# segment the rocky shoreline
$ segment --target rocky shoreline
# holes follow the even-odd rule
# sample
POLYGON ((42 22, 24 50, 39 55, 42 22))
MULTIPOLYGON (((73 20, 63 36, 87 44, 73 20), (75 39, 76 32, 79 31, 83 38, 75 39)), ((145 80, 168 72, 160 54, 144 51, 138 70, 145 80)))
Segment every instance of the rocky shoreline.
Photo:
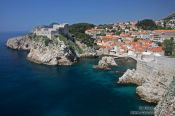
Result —
MULTIPOLYGON (((171 93, 172 94, 169 94, 172 89, 172 85, 174 88, 174 84, 173 77, 175 74, 175 67, 169 67, 175 62, 163 62, 163 60, 159 60, 161 61, 156 61, 159 63, 152 62, 148 63, 141 61, 137 61, 136 71, 135 69, 132 70, 128 69, 120 79, 119 77, 118 83, 123 84, 135 84, 139 87, 136 88, 136 92, 140 97, 143 100, 153 103, 158 103, 157 107, 155 109, 155 116, 172 116, 173 111, 175 111, 175 95, 171 93), (169 114, 170 115, 165 115, 165 114, 169 114), (171 107, 168 106, 171 105, 171 107)), ((79 58, 84 57, 96 57, 98 56, 97 52, 90 48, 80 43, 76 44, 81 48, 86 48, 84 49, 83 49, 83 53, 79 53, 74 49, 72 49, 62 41, 58 38, 53 39, 52 41, 47 39, 48 38, 38 37, 36 40, 36 37, 28 35, 24 35, 26 36, 22 36, 13 38, 7 40, 6 46, 12 49, 19 50, 25 50, 29 51, 27 58, 29 61, 34 62, 39 64, 54 65, 71 65, 77 62, 79 58)), ((110 70, 112 65, 113 66, 117 66, 116 61, 115 63, 114 57, 110 57, 104 56, 98 63, 98 65, 95 65, 94 68, 102 70, 110 70)))
MULTIPOLYGON (((175 111, 175 105, 171 102, 173 101, 163 100, 165 99, 165 95, 169 89, 166 88, 171 88, 173 87, 169 87, 173 81, 173 77, 175 72, 175 68, 171 67, 168 65, 166 64, 171 64, 172 62, 173 61, 168 61, 170 59, 166 59, 167 61, 165 62, 164 62, 161 60, 157 62, 159 63, 153 62, 148 63, 143 61, 138 61, 137 64, 136 70, 132 70, 128 69, 123 76, 119 78, 118 83, 123 84, 135 84, 139 87, 136 88, 136 92, 140 97, 141 99, 151 103, 158 103, 157 107, 155 109, 155 116, 170 116, 174 113, 172 112, 175 111), (167 105, 167 109, 163 107, 159 107, 165 104, 172 104, 173 109, 170 110, 169 106, 167 105), (156 113, 160 111, 165 113, 156 113), (170 115, 164 115, 167 114, 172 114, 170 115)), ((171 99, 175 99, 175 94, 171 95, 171 99)), ((170 96, 168 95, 167 96, 168 99, 170 96)))
MULTIPOLYGON (((25 50, 29 51, 28 56, 27 54, 27 59, 32 62, 40 64, 53 65, 71 65, 77 62, 80 57, 95 57, 97 56, 96 51, 85 46, 82 46, 87 49, 83 49, 83 53, 78 53, 78 51, 74 49, 72 49, 66 44, 58 38, 55 38, 51 40, 45 37, 43 37, 32 35, 24 35, 26 36, 21 36, 8 39, 6 43, 6 46, 9 48, 17 50, 25 50)), ((74 44, 76 44, 75 42, 74 44)))

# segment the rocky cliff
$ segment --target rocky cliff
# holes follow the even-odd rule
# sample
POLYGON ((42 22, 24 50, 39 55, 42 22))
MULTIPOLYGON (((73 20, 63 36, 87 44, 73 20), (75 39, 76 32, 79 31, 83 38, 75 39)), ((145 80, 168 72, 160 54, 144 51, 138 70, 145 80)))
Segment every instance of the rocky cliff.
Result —
POLYGON ((54 65, 70 65, 76 62, 77 60, 77 56, 74 50, 72 49, 62 41, 60 41, 59 37, 55 38, 51 40, 46 37, 38 36, 31 35, 33 36, 25 35, 27 36, 23 36, 9 39, 6 44, 9 48, 21 50, 29 50, 29 54, 27 55, 27 59, 33 62, 41 64, 54 65))
POLYGON ((79 47, 81 50, 80 54, 79 52, 79 57, 94 57, 98 56, 96 50, 92 48, 87 46, 87 45, 80 42, 81 41, 76 41, 76 43, 79 47))
POLYGON ((6 46, 13 49, 24 50, 30 50, 30 49, 32 46, 32 37, 28 35, 24 35, 26 36, 21 36, 13 38, 8 39, 7 44, 6 42, 6 46))
MULTIPOLYGON (((175 66, 172 65, 170 65, 175 63, 175 60, 173 59, 174 60, 167 58, 163 59, 160 59, 155 62, 149 62, 138 61, 137 64, 136 70, 127 70, 125 74, 120 78, 119 79, 118 83, 126 84, 130 83, 138 85, 137 89, 136 87, 136 92, 141 98, 142 99, 148 102, 158 103, 161 104, 163 99, 164 99, 164 95, 172 82, 173 78, 173 77, 175 74, 175 66)), ((163 107, 159 107, 158 106, 157 111, 164 110, 164 108, 163 107)), ((164 104, 171 104, 171 102, 169 101, 164 101, 164 104)), ((156 115, 159 116, 168 116, 166 115, 156 115)), ((167 112, 169 112, 168 110, 167 112)))
POLYGON ((155 109, 155 116, 174 116, 175 112, 174 113, 175 109, 175 77, 172 82, 171 82, 169 87, 167 89, 162 98, 158 104, 155 109))
POLYGON ((29 54, 27 55, 27 59, 36 63, 42 64, 53 65, 70 65, 76 62, 77 61, 77 57, 73 49, 70 49, 68 45, 67 47, 64 42, 59 40, 59 38, 55 38, 51 40, 42 37, 38 38, 40 37, 36 38, 33 41, 33 45, 30 50, 29 54))

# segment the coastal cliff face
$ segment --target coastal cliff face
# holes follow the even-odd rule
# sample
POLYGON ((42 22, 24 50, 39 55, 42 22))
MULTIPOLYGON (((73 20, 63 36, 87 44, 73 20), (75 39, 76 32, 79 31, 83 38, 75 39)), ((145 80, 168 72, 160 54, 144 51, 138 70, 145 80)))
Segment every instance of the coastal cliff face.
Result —
POLYGON ((77 61, 77 57, 74 51, 69 48, 69 47, 64 44, 64 42, 59 40, 59 38, 57 38, 50 40, 45 40, 41 37, 42 38, 37 38, 36 42, 34 39, 33 44, 33 45, 30 50, 29 54, 27 55, 27 59, 36 63, 42 64, 53 65, 70 65, 76 62, 77 61))
POLYGON ((155 116, 174 116, 173 113, 175 113, 174 110, 175 112, 175 78, 174 78, 169 87, 166 91, 162 98, 158 104, 155 109, 155 116))
POLYGON ((27 36, 23 36, 9 39, 6 44, 6 46, 13 49, 22 50, 29 50, 29 54, 27 55, 27 59, 31 61, 39 64, 56 65, 70 65, 76 62, 77 60, 77 56, 73 49, 70 49, 69 46, 65 45, 65 43, 64 42, 59 40, 59 37, 51 40, 45 37, 39 36, 33 36, 25 35, 27 36))
POLYGON ((96 50, 90 47, 86 47, 88 46, 84 44, 79 42, 80 41, 75 41, 75 42, 70 39, 67 38, 62 35, 59 36, 54 38, 50 39, 46 37, 41 36, 37 36, 33 34, 12 38, 8 39, 7 43, 6 44, 7 47, 18 50, 28 50, 30 51, 28 55, 27 54, 27 59, 33 62, 41 64, 54 65, 70 65, 76 62, 77 62, 78 58, 83 57, 96 57, 97 55, 96 50))
POLYGON ((94 48, 89 47, 85 44, 81 43, 80 41, 76 41, 76 43, 82 51, 81 52, 80 54, 79 52, 79 57, 97 57, 98 56, 96 50, 92 49, 94 48))
POLYGON ((151 64, 142 61, 138 61, 137 64, 136 70, 127 70, 127 72, 119 79, 118 83, 128 83, 137 84, 138 86, 136 89, 137 94, 144 100, 148 102, 152 102, 155 103, 159 102, 166 89, 169 85, 173 78, 173 75, 161 70, 161 67, 158 67, 158 64, 150 63, 151 64))
MULTIPOLYGON (((159 61, 155 62, 151 62, 147 63, 142 61, 138 61, 137 64, 136 70, 127 70, 125 74, 120 78, 119 79, 118 83, 126 84, 130 83, 138 85, 138 86, 136 89, 136 93, 140 96, 142 100, 144 100, 148 102, 157 103, 159 102, 160 105, 158 106, 162 106, 162 104, 168 104, 172 104, 172 101, 168 101, 162 100, 166 97, 164 96, 166 92, 173 80, 173 76, 175 75, 175 70, 174 66, 170 65, 174 63, 174 62, 175 61, 168 58, 166 59, 160 59, 159 61)), ((164 111, 164 107, 157 107, 156 112, 160 111, 164 111)), ((170 114, 173 113, 165 109, 166 111, 164 112, 169 112, 170 114)), ((166 115, 155 115, 158 116, 168 116, 166 115)), ((171 87, 172 89, 172 86, 175 87, 173 84, 171 87)), ((169 108, 168 105, 167 106, 167 108, 169 108)))
POLYGON ((30 50, 30 49, 32 46, 32 37, 31 37, 27 35, 23 36, 21 36, 13 38, 8 39, 7 44, 6 42, 6 46, 12 49, 25 50, 30 50))

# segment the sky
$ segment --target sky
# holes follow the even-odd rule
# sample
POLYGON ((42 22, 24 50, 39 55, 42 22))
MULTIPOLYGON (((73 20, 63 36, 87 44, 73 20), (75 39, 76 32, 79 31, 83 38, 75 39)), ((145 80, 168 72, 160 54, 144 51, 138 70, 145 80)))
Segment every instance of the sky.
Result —
POLYGON ((67 23, 71 24, 81 22, 86 22, 96 24, 113 23, 117 22, 132 21, 146 19, 152 19, 156 20, 167 16, 174 12, 175 12, 175 0, 0 0, 0 32, 15 31, 31 31, 34 26, 41 25, 45 24, 45 25, 49 24, 53 22, 63 23, 67 23))

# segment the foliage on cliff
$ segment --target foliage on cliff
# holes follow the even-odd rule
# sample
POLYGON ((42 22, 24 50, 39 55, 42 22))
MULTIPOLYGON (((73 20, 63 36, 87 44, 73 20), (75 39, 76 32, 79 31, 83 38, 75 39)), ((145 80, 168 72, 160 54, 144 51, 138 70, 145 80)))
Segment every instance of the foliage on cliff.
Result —
POLYGON ((157 26, 155 22, 151 19, 143 19, 145 20, 138 21, 138 23, 136 25, 137 27, 142 29, 145 30, 153 30, 157 29, 157 26))
POLYGON ((62 41, 68 46, 72 49, 77 51, 78 53, 82 53, 82 49, 74 42, 66 37, 62 35, 59 35, 58 37, 60 41, 62 41))
POLYGON ((94 39, 92 39, 89 35, 85 34, 85 31, 88 29, 90 29, 94 27, 94 25, 93 24, 85 23, 78 23, 76 24, 70 25, 69 28, 69 32, 74 36, 75 36, 76 39, 81 42, 87 45, 88 46, 93 46, 94 44, 94 39))
POLYGON ((74 50, 78 52, 78 53, 82 53, 82 50, 80 48, 75 42, 63 35, 56 36, 51 39, 51 40, 48 38, 44 36, 38 36, 34 35, 33 38, 34 42, 38 43, 39 42, 43 44, 44 46, 55 47, 53 46, 58 46, 60 43, 61 45, 60 41, 65 42, 63 43, 69 47, 69 48, 74 50))

